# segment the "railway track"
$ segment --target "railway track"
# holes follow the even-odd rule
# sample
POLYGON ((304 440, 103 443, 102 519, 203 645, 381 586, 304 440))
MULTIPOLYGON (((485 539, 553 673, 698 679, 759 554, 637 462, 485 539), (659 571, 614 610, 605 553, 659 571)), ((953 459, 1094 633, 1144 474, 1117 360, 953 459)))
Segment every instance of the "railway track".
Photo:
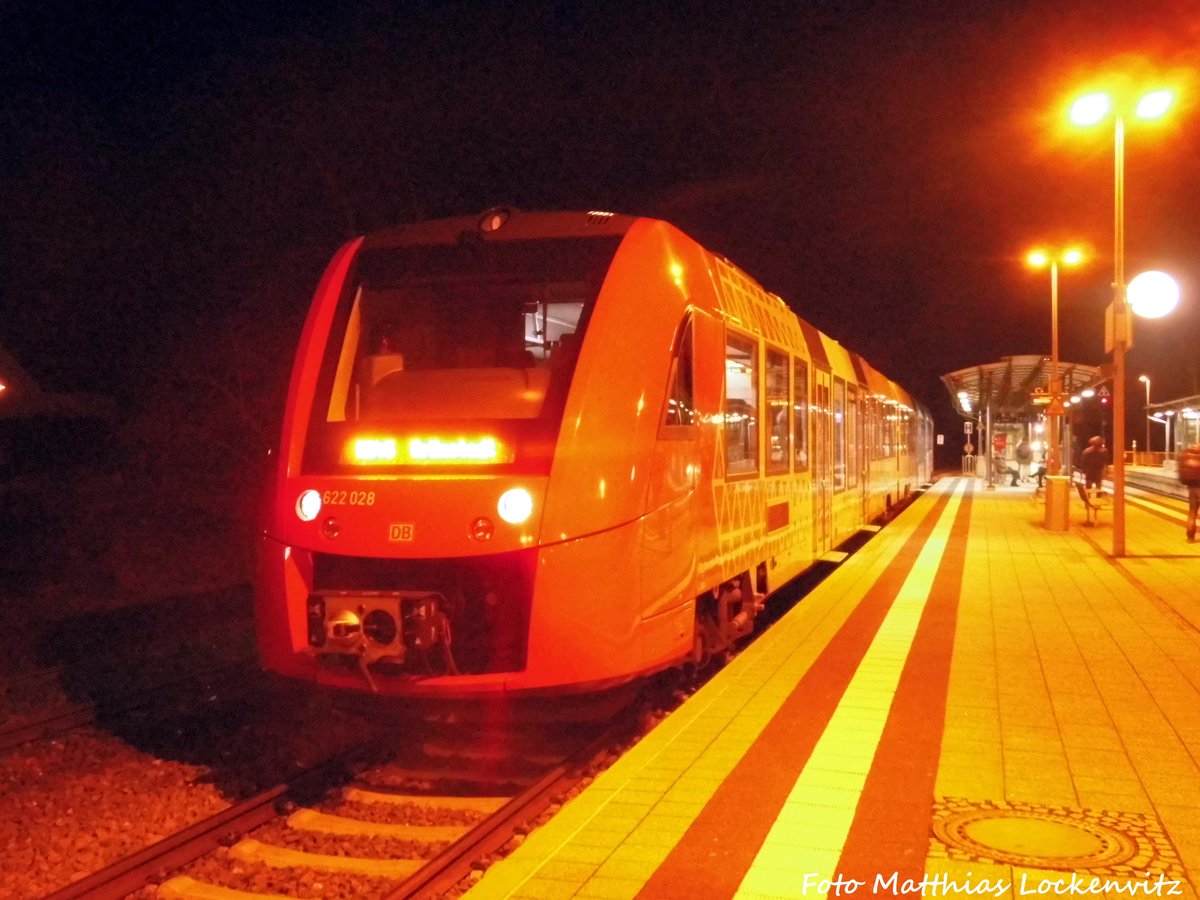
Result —
MULTIPOLYGON (((422 722, 418 739, 393 758, 381 763, 381 741, 365 744, 160 841, 50 895, 49 899, 138 897, 197 898, 238 897, 237 892, 293 896, 316 884, 319 892, 339 896, 406 898, 437 895, 469 875, 475 861, 494 853, 578 783, 613 745, 632 732, 638 713, 628 705, 608 722, 578 722, 565 729, 551 721, 526 727, 499 728, 422 722)), ((397 743, 414 732, 407 729, 388 740, 397 743)))
POLYGON ((277 817, 281 805, 328 790, 330 786, 348 779, 355 765, 371 754, 372 745, 364 744, 308 769, 289 780, 194 824, 138 852, 125 857, 49 895, 45 900, 69 900, 86 897, 90 900, 115 900, 143 888, 157 873, 192 862, 222 844, 229 834, 246 832, 277 817))

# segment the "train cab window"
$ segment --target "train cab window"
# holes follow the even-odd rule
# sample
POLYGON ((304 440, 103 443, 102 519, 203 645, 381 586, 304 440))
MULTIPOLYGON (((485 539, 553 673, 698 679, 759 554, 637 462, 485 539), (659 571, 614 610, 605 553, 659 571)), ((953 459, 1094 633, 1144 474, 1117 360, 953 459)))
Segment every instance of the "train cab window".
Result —
POLYGON ((846 440, 847 436, 846 407, 846 383, 843 379, 835 377, 833 395, 834 447, 833 472, 834 491, 844 490, 847 486, 846 470, 847 466, 846 440))
POLYGON ((803 359, 794 359, 793 364, 793 447, 795 471, 807 471, 809 466, 808 443, 808 414, 809 410, 808 391, 808 365, 803 359))
POLYGON ((789 359, 787 353, 767 347, 765 371, 765 393, 767 421, 769 425, 766 470, 769 474, 780 474, 789 472, 791 428, 791 404, 789 396, 789 359))
POLYGON ((756 340, 729 332, 726 338, 725 370, 724 438, 725 444, 726 474, 730 476, 750 474, 758 472, 758 365, 756 340))
POLYGON ((316 383, 303 467, 307 472, 358 470, 345 449, 362 433, 499 437, 506 450, 496 464, 543 466, 547 457, 540 449, 557 430, 584 341, 589 314, 618 243, 606 237, 395 245, 391 236, 374 245, 366 243, 356 257, 335 310, 316 383))
POLYGON ((585 305, 580 301, 531 300, 525 304, 523 312, 524 326, 524 345, 525 361, 536 365, 551 360, 556 352, 563 351, 562 356, 578 351, 578 335, 576 330, 585 305))
POLYGON ((416 282, 395 288, 362 286, 354 302, 343 339, 328 406, 327 422, 344 422, 439 418, 529 419, 538 417, 555 369, 574 364, 585 303, 583 285, 509 282, 416 282))
POLYGON ((674 343, 669 380, 669 387, 663 421, 663 426, 692 426, 695 421, 694 394, 692 318, 688 316, 681 324, 674 343))

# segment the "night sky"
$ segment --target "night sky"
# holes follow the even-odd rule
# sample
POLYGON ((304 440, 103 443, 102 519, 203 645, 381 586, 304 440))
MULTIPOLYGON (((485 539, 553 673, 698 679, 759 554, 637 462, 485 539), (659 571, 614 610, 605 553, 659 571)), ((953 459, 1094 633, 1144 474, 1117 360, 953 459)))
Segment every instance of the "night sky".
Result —
MULTIPOLYGON (((1023 267, 1023 252, 1039 239, 1082 239, 1096 254, 1087 268, 1062 275, 1062 358, 1092 364, 1103 362, 1103 309, 1111 297, 1113 188, 1111 127, 1069 134, 1059 124, 1071 91, 1111 66, 1163 74, 1199 65, 1200 10, 1194 2, 883 2, 603 4, 389 3, 352 0, 338 4, 210 2, 84 3, 70 1, 0 5, 0 235, 0 341, 50 388, 110 393, 127 409, 144 403, 152 383, 190 359, 219 369, 227 346, 260 340, 263 373, 284 372, 319 271, 343 239, 383 225, 477 211, 502 202, 530 209, 606 209, 665 218, 739 265, 810 320, 917 393, 938 414, 939 430, 959 431, 937 375, 1011 354, 1049 353, 1049 277, 1023 267)), ((1141 398, 1137 374, 1150 374, 1156 401, 1200 389, 1200 81, 1167 123, 1128 128, 1126 270, 1168 269, 1183 285, 1183 307, 1171 320, 1142 326, 1129 359, 1131 398, 1141 398)))

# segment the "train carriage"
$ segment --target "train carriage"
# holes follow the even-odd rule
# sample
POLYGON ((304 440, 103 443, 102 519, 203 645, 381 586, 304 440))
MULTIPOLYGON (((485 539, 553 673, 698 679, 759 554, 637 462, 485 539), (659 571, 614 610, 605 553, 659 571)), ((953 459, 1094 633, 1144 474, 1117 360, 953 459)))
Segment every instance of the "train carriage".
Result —
POLYGON ((929 418, 902 389, 801 319, 744 273, 663 221, 601 213, 531 213, 495 209, 479 216, 410 225, 356 239, 338 251, 317 288, 293 366, 277 469, 267 492, 256 581, 256 617, 261 655, 268 669, 338 688, 394 695, 455 696, 595 690, 723 650, 750 631, 764 598, 930 477, 929 418))

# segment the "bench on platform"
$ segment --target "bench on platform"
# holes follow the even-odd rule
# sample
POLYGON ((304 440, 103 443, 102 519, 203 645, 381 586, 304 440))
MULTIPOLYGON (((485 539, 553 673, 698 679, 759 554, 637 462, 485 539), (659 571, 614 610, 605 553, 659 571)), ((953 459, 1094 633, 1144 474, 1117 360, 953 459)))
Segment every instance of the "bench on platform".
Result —
POLYGON ((1087 518, 1085 524, 1093 526, 1097 523, 1099 513, 1111 510, 1111 505, 1106 494, 1100 490, 1089 492, 1084 483, 1076 480, 1075 487, 1085 507, 1087 518))

